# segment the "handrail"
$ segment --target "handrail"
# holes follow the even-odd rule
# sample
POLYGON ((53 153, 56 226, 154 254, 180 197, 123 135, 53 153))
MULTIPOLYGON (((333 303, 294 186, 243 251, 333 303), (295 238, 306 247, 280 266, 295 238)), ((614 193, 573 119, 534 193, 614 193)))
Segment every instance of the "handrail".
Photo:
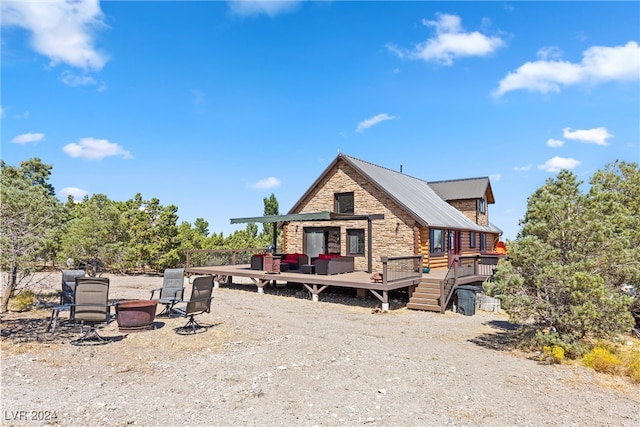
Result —
POLYGON ((264 252, 264 248, 248 248, 246 249, 200 249, 188 250, 186 254, 186 268, 223 265, 229 265, 246 264, 250 263, 250 259, 253 254, 264 252), (201 259, 202 262, 194 263, 197 254, 210 254, 201 259))
POLYGON ((440 311, 443 315, 453 294, 457 280, 457 256, 456 256, 445 277, 441 282, 440 289, 440 311))
POLYGON ((479 254, 475 255, 455 255, 452 263, 445 277, 441 282, 440 291, 441 301, 440 310, 443 315, 446 308, 457 286, 458 279, 466 277, 473 276, 491 277, 494 273, 498 260, 504 256, 496 255, 488 255, 479 254))
POLYGON ((381 257, 382 266, 382 281, 383 285, 388 285, 386 284, 410 279, 419 280, 422 278, 422 271, 423 255, 412 255, 408 256, 381 257))

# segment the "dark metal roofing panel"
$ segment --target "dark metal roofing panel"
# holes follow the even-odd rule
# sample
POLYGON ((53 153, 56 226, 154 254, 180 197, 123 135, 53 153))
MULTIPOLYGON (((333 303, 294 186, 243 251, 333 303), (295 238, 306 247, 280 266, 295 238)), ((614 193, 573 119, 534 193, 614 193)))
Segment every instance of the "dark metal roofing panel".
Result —
POLYGON ((476 224, 459 211, 444 200, 432 189, 426 181, 342 154, 342 158, 398 203, 398 205, 414 216, 416 220, 426 226, 480 231, 487 232, 491 228, 476 224))
POLYGON ((315 212, 313 213, 281 215, 272 215, 256 217, 234 218, 231 219, 231 224, 246 223, 268 223, 292 221, 296 220, 300 221, 305 220, 326 220, 330 218, 330 212, 315 212))
POLYGON ((339 220, 365 220, 384 219, 383 214, 360 215, 342 214, 325 211, 317 212, 280 215, 271 215, 256 217, 234 218, 231 219, 231 224, 246 223, 274 223, 281 222, 330 220, 334 221, 339 220))

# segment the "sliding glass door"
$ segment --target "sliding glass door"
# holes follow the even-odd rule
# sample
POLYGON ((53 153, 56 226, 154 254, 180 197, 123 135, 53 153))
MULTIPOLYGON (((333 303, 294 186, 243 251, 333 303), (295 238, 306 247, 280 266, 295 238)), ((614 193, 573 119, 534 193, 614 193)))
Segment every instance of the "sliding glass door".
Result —
POLYGON ((311 258, 317 258, 319 254, 324 253, 325 249, 325 239, 324 230, 320 229, 311 229, 309 230, 305 230, 305 253, 311 258))
POLYGON ((317 258, 319 254, 325 253, 334 254, 341 254, 340 227, 326 227, 324 228, 305 228, 304 231, 304 249, 306 254, 311 258, 317 258))

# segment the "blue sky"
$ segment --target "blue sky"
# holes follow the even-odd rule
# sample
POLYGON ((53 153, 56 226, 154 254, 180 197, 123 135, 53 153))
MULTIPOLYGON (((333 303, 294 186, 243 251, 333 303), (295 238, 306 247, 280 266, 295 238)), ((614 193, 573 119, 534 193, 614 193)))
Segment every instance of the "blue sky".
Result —
POLYGON ((274 193, 285 214, 340 152, 427 180, 490 176, 496 204, 490 206, 490 219, 511 239, 516 237, 529 195, 562 168, 572 169, 584 182, 597 170, 616 159, 640 162, 640 2, 374 2, 354 1, 288 2, 2 1, 1 125, 2 159, 11 166, 35 156, 54 166, 51 180, 60 199, 102 193, 114 200, 127 200, 137 194, 179 206, 180 221, 208 220, 210 231, 229 233, 245 225, 230 225, 229 218, 262 215, 264 198, 274 193))

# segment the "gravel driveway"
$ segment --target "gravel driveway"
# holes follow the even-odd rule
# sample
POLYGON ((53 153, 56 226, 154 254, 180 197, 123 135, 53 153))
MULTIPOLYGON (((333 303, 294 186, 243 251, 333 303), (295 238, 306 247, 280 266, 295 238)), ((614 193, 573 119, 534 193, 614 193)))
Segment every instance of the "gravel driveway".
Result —
MULTIPOLYGON (((376 313, 377 299, 359 300, 343 294, 321 294, 321 302, 313 303, 301 289, 269 290, 263 295, 256 294, 254 285, 228 286, 215 289, 212 313, 200 316, 200 321, 213 325, 206 332, 192 336, 177 335, 173 329, 184 324, 186 319, 156 319, 157 330, 123 335, 113 322, 100 332, 117 340, 104 346, 76 347, 68 342, 78 336, 78 329, 63 327, 53 335, 44 333, 50 311, 44 310, 8 314, 2 318, 2 425, 178 425, 337 426, 342 425, 405 426, 478 425, 640 426, 640 388, 626 380, 596 373, 580 366, 543 365, 509 348, 509 325, 502 313, 478 312, 475 316, 445 315, 407 310, 401 301, 392 301, 389 313, 376 313)), ((111 276, 111 297, 148 298, 150 289, 160 286, 160 277, 111 276)), ((54 272, 48 285, 56 291, 60 278, 54 272)))

